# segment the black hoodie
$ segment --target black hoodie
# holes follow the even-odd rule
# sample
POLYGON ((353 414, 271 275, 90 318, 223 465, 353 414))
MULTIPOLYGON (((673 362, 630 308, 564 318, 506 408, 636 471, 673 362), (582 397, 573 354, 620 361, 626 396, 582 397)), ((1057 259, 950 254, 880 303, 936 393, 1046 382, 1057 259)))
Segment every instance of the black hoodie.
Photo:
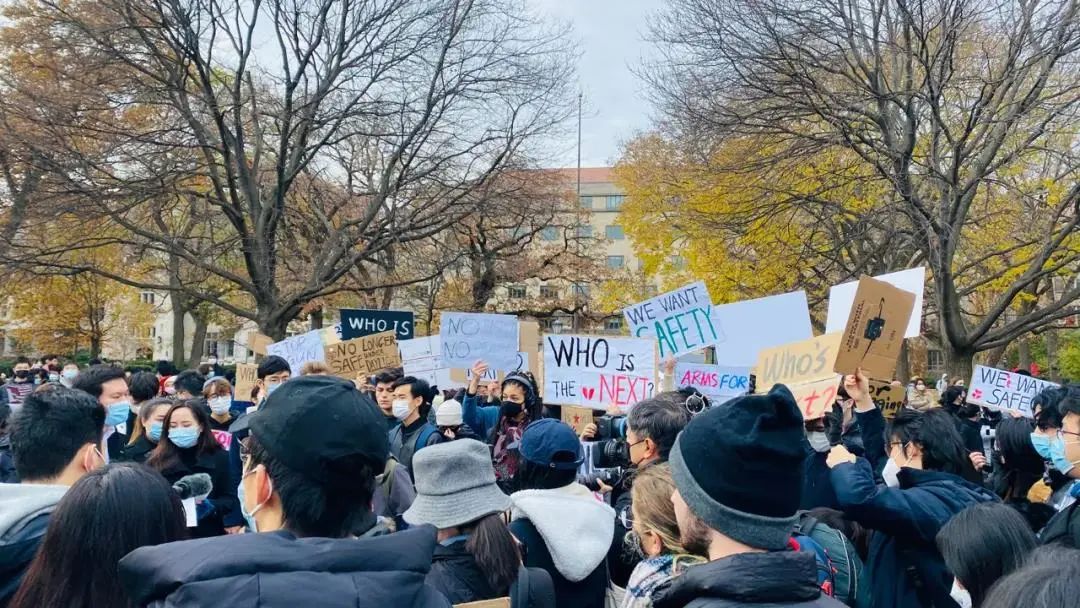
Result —
POLYGON ((683 574, 663 584, 653 594, 654 608, 716 608, 753 607, 842 608, 844 604, 822 593, 818 585, 817 562, 814 554, 809 551, 787 551, 739 554, 690 568, 683 574))

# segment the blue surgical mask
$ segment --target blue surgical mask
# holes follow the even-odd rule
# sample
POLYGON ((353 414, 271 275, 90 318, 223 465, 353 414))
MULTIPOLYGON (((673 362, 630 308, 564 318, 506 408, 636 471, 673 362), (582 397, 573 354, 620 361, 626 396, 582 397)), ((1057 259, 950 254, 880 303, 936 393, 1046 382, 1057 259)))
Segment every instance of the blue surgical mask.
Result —
POLYGON ((245 502, 245 494, 243 480, 237 487, 237 495, 242 515, 249 530, 255 534, 257 531, 257 525, 255 520, 253 514, 248 512, 245 502))
POLYGON ((1050 439, 1048 436, 1032 432, 1030 435, 1031 442, 1035 451, 1039 454, 1042 459, 1047 461, 1051 460, 1050 447, 1050 439))
MULTIPOLYGON (((1060 435, 1050 442, 1050 451, 1052 464, 1057 470, 1063 474, 1067 474, 1070 470, 1074 468, 1075 464, 1066 457, 1066 442, 1060 435)), ((1075 442, 1069 441, 1070 444, 1075 442)))
POLYGON ((200 429, 196 427, 179 427, 170 429, 169 438, 172 443, 178 447, 184 449, 195 446, 201 433, 200 429))
POLYGON ((122 401, 111 404, 107 408, 107 413, 104 425, 114 427, 127 422, 131 408, 131 403, 127 401, 122 401))
POLYGON ((270 384, 267 385, 267 396, 271 395, 274 392, 284 383, 278 382, 278 383, 270 384))
POLYGON ((151 423, 151 424, 148 430, 147 435, 150 440, 155 443, 159 442, 161 437, 163 427, 163 423, 159 421, 151 423))
POLYGON ((62 377, 68 380, 74 380, 78 376, 79 372, 78 370, 69 369, 62 372, 62 377))

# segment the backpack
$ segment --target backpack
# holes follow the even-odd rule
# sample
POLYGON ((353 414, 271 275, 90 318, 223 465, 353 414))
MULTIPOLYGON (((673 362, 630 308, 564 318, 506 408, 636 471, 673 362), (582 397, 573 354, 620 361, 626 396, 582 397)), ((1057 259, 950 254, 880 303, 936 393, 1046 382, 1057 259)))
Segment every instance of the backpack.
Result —
POLYGON ((824 594, 833 597, 835 586, 835 569, 825 549, 812 538, 803 534, 793 533, 790 541, 796 551, 809 551, 815 555, 818 573, 818 585, 824 594))
POLYGON ((554 587, 551 576, 546 570, 539 568, 528 568, 521 564, 518 573, 518 577, 512 585, 509 593, 511 608, 555 608, 556 602, 554 587))
POLYGON ((428 442, 432 436, 438 432, 438 428, 429 422, 425 424, 418 434, 417 438, 414 444, 414 454, 424 447, 426 447, 428 442))
POLYGON ((809 515, 805 512, 801 512, 794 530, 795 534, 810 538, 814 543, 822 549, 828 561, 832 576, 832 595, 847 606, 869 606, 869 590, 862 579, 863 563, 851 541, 839 531, 809 515))

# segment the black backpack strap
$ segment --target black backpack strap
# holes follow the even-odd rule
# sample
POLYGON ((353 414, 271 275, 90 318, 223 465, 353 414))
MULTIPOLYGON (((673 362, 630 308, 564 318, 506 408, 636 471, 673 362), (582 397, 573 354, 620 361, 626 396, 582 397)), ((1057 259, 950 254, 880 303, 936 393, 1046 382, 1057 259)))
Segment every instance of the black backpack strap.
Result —
POLYGON ((810 537, 812 532, 819 522, 816 518, 812 516, 806 511, 799 511, 797 520, 794 528, 792 534, 801 534, 810 537))
POLYGON ((518 576, 510 591, 511 608, 556 608, 556 602, 553 582, 548 572, 539 568, 528 568, 521 564, 519 568, 518 576))

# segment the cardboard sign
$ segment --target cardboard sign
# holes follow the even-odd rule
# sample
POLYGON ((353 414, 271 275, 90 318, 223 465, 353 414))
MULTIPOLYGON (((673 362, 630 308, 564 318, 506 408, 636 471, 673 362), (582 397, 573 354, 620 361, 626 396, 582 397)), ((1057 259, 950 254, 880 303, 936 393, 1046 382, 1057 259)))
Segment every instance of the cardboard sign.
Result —
POLYGON ((594 422, 594 413, 591 408, 587 408, 571 406, 561 406, 561 415, 562 421, 571 426, 574 430, 576 434, 580 436, 586 426, 594 422))
POLYGON ((904 333, 914 309, 915 294, 874 279, 866 277, 860 280, 834 369, 840 374, 853 374, 860 367, 869 378, 888 381, 893 378, 897 362, 903 345, 904 333))
POLYGON ((240 363, 236 365, 235 378, 234 400, 241 401, 253 401, 251 395, 257 383, 257 374, 258 366, 254 364, 240 363))
POLYGON ((268 354, 268 347, 273 343, 273 339, 271 337, 258 333, 249 334, 249 342, 248 347, 254 354, 265 356, 268 354))
MULTIPOLYGON (((873 277, 879 281, 883 281, 915 295, 914 311, 910 318, 904 334, 904 338, 914 338, 920 336, 926 269, 921 267, 873 277)), ((858 280, 831 287, 830 293, 825 333, 842 332, 847 325, 858 285, 858 280)))
POLYGON ((886 419, 892 419, 904 407, 906 398, 906 390, 904 386, 895 386, 890 383, 870 381, 871 397, 877 407, 886 419))
POLYGON ((340 309, 341 340, 349 340, 382 332, 391 331, 395 332, 397 340, 406 340, 414 338, 414 313, 409 311, 352 309, 340 309))
POLYGON ((813 338, 806 292, 799 291, 785 294, 712 307, 712 323, 725 338, 716 345, 716 364, 751 367, 757 361, 760 351, 790 343, 813 338))
POLYGON ((795 385, 803 383, 819 381, 833 376, 836 359, 839 353, 842 338, 842 334, 830 334, 761 351, 755 368, 756 384, 763 392, 767 392, 775 384, 795 385))
POLYGON ((578 335, 544 335, 544 398, 547 403, 605 409, 612 403, 625 410, 636 403, 653 395, 656 388, 656 343, 649 339, 578 335))
POLYGON ((974 370, 972 378, 968 387, 967 402, 999 410, 1016 411, 1026 417, 1033 417, 1032 399, 1047 388, 1059 388, 1058 384, 1041 379, 994 368, 977 365, 974 370))
POLYGON ((704 281, 695 283, 658 296, 624 309, 624 315, 629 325, 631 335, 641 338, 651 337, 656 339, 659 345, 659 357, 663 359, 684 354, 705 348, 724 341, 724 334, 714 323, 712 317, 713 307, 704 281))
POLYGON ((327 346, 325 352, 325 360, 333 375, 352 380, 361 377, 365 377, 384 369, 402 366, 393 330, 381 333, 345 341, 334 345, 327 346))
POLYGON ((322 361, 324 357, 321 330, 314 330, 268 345, 267 354, 281 356, 289 363, 292 377, 300 376, 300 370, 304 363, 311 361, 322 361))
POLYGON ((839 374, 818 381, 787 386, 794 396, 804 420, 811 420, 823 417, 835 402, 842 378, 839 374))
POLYGON ((442 314, 440 327, 441 355, 443 363, 448 368, 470 369, 477 360, 483 360, 493 369, 513 369, 517 364, 519 348, 519 327, 517 318, 511 315, 446 312, 442 314))
POLYGON ((749 390, 749 381, 750 369, 745 367, 727 367, 715 365, 687 363, 680 361, 676 363, 675 374, 675 387, 694 387, 703 394, 713 399, 726 399, 746 394, 749 390))

